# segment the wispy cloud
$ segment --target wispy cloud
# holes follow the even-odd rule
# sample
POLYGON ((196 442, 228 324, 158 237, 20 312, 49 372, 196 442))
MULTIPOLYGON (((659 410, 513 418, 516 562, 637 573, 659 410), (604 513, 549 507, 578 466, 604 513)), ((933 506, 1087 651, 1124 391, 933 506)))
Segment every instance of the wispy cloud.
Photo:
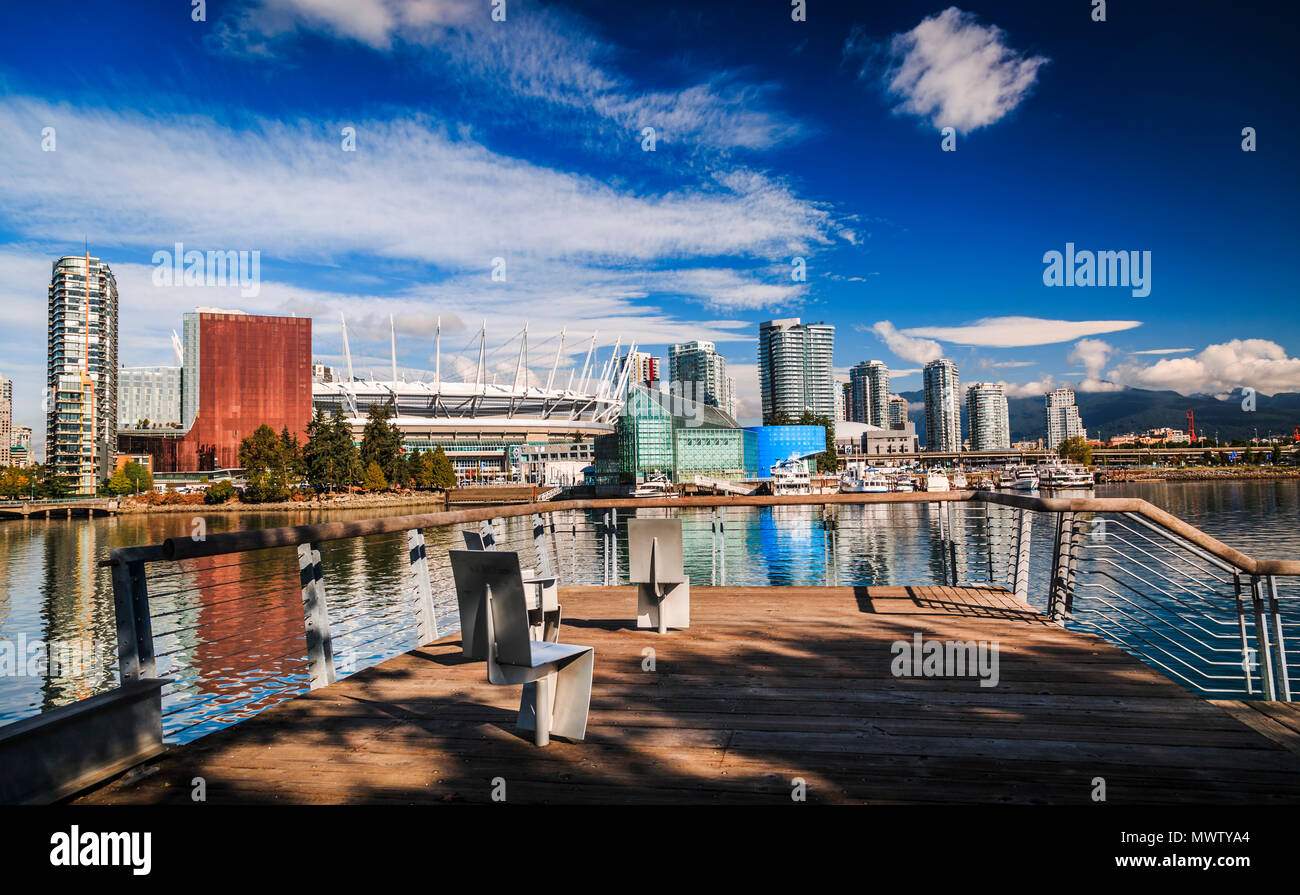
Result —
POLYGON ((1140 321, 1107 320, 1079 321, 1056 320, 1027 317, 998 317, 982 319, 967 325, 951 327, 919 327, 902 330, 905 335, 935 339, 956 344, 992 347, 1022 347, 1071 341, 1080 338, 1130 329, 1141 325, 1140 321))
POLYGON ((1131 352, 1131 354, 1138 355, 1169 355, 1195 352, 1195 348, 1187 348, 1174 348, 1152 349, 1136 351, 1131 352))
POLYGON ((1008 46, 1002 29, 992 25, 981 25, 974 14, 951 7, 926 18, 910 31, 894 34, 882 48, 859 31, 850 36, 845 52, 848 57, 865 59, 858 75, 867 80, 881 79, 888 94, 900 101, 894 111, 929 120, 937 129, 950 126, 964 133, 994 124, 1020 105, 1036 82, 1039 69, 1049 61, 1045 57, 1027 55, 1008 46), (883 69, 876 63, 883 58, 883 69))
POLYGON ((654 127, 657 141, 695 148, 762 150, 804 135, 803 125, 774 107, 772 85, 752 83, 722 70, 676 89, 646 89, 620 72, 616 51, 598 38, 590 24, 574 13, 516 0, 506 5, 507 21, 493 21, 487 0, 250 0, 217 23, 218 44, 225 50, 261 57, 293 55, 295 38, 305 33, 358 42, 379 52, 416 51, 431 84, 451 80, 475 85, 474 92, 497 114, 525 115, 538 126, 571 131, 576 127, 599 130, 606 138, 591 145, 637 146, 642 127, 654 127), (613 131, 622 131, 626 137, 619 141, 613 131))
POLYGON ((870 329, 898 357, 916 363, 927 363, 942 356, 942 346, 935 340, 910 337, 898 331, 891 322, 886 320, 876 322, 870 329))

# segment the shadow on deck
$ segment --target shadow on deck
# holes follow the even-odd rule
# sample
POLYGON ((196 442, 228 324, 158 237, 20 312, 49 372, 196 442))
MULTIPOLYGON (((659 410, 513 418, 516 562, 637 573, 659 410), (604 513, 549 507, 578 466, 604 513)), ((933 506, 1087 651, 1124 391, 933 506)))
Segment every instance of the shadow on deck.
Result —
POLYGON ((509 803, 789 803, 796 778, 805 782, 809 802, 1090 803, 1100 777, 1109 803, 1300 803, 1300 756, 1278 736, 1269 737, 1094 636, 1065 632, 1001 589, 936 587, 693 587, 691 629, 663 635, 631 628, 635 588, 570 587, 562 589, 565 641, 595 646, 596 668, 587 741, 537 748, 513 727, 520 689, 488 685, 483 663, 463 660, 454 634, 182 747, 80 798, 87 803, 190 803, 193 777, 204 777, 208 802, 363 803, 489 802, 501 779, 509 803), (894 677, 891 646, 918 633, 927 639, 998 642, 999 684, 983 688, 977 678, 894 677))

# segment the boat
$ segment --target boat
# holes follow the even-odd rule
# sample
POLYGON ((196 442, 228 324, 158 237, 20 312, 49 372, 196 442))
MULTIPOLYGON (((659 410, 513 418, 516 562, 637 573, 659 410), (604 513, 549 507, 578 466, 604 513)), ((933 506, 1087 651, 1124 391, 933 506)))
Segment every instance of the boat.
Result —
POLYGON ((1091 489, 1095 487, 1093 473, 1081 464, 1053 459, 1038 465, 1036 471, 1041 487, 1048 489, 1091 489))
POLYGON ((923 480, 924 484, 924 490, 927 492, 945 492, 950 490, 950 484, 948 479, 943 473, 936 471, 931 471, 926 473, 923 480))
POLYGON ((994 485, 999 488, 1005 488, 1009 489, 1014 488, 1017 478, 1017 465, 1011 464, 994 474, 994 485))
POLYGON ((893 480, 892 487, 893 491, 898 492, 912 492, 916 490, 916 485, 915 481, 910 475, 904 474, 900 474, 893 480))
POLYGON ((1040 480, 1033 467, 1027 466, 1019 466, 1015 468, 1015 478, 1011 487, 1015 490, 1024 491, 1029 491, 1036 490, 1040 484, 1040 480))
POLYGON ((792 459, 777 462, 770 468, 771 480, 772 495, 811 494, 811 478, 804 460, 792 459))
POLYGON ((669 480, 662 477, 657 477, 642 482, 634 491, 632 496, 636 498, 673 498, 678 496, 669 480))
POLYGON ((840 487, 841 493, 884 493, 890 490, 889 480, 883 472, 871 467, 867 467, 848 472, 841 478, 840 487))
POLYGON ((952 488, 958 490, 962 490, 967 488, 969 483, 963 470, 959 468, 954 473, 951 480, 952 488))

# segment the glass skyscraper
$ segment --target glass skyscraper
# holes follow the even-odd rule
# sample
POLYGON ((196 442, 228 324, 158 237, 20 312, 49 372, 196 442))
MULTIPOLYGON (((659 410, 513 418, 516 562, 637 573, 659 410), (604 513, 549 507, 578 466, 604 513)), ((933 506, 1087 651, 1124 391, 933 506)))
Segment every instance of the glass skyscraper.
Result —
POLYGON ((734 417, 734 400, 732 395, 731 380, 726 376, 726 360, 717 352, 713 341, 692 341, 669 346, 669 380, 672 390, 691 400, 697 400, 709 406, 716 407, 734 417))
POLYGON ((958 368, 954 362, 941 358, 928 362, 924 368, 924 394, 926 429, 926 451, 958 452, 962 447, 960 400, 958 368))
POLYGON ((46 461, 49 473, 66 481, 77 494, 94 495, 98 482, 112 470, 116 452, 117 400, 118 296, 115 278, 109 266, 97 258, 86 255, 62 257, 53 263, 48 293, 48 331, 46 411, 46 461))
POLYGON ((834 326, 822 323, 803 324, 798 317, 760 323, 758 361, 763 420, 766 424, 775 414, 784 413, 795 419, 808 410, 832 420, 835 416, 835 383, 833 369, 834 326))
POLYGON ((848 419, 857 422, 869 424, 882 428, 889 428, 888 409, 890 395, 889 388, 889 369, 882 361, 873 360, 868 362, 861 362, 850 369, 849 391, 851 396, 848 419))
POLYGON ((972 451, 1008 449, 1010 445, 1008 407, 1004 385, 984 382, 970 385, 966 393, 967 417, 972 451))
POLYGON ((1087 438, 1087 431, 1081 421, 1073 390, 1068 388, 1057 388, 1045 396, 1046 409, 1047 449, 1055 450, 1066 439, 1077 436, 1087 438))

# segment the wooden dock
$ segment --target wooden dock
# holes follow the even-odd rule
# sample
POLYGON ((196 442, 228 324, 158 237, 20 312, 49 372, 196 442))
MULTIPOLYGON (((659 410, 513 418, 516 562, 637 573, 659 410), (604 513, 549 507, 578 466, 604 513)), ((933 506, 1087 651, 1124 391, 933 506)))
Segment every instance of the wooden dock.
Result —
POLYGON ((209 803, 487 803, 502 790, 510 803, 790 803, 798 779, 806 784, 806 801, 822 803, 1090 803, 1102 777, 1108 803, 1299 803, 1300 729, 1286 727, 1296 713, 1207 702, 1097 637, 1063 631, 1003 590, 933 587, 693 587, 691 629, 662 635, 629 627, 636 603, 635 588, 569 587, 560 591, 565 615, 562 640, 596 647, 595 677, 587 741, 537 748, 513 727, 520 689, 488 685, 483 663, 464 661, 455 634, 172 751, 128 775, 81 796, 84 803, 191 803, 192 778, 203 777, 209 803), (999 683, 990 688, 973 678, 894 677, 890 645, 918 632, 926 639, 998 642, 999 683))

